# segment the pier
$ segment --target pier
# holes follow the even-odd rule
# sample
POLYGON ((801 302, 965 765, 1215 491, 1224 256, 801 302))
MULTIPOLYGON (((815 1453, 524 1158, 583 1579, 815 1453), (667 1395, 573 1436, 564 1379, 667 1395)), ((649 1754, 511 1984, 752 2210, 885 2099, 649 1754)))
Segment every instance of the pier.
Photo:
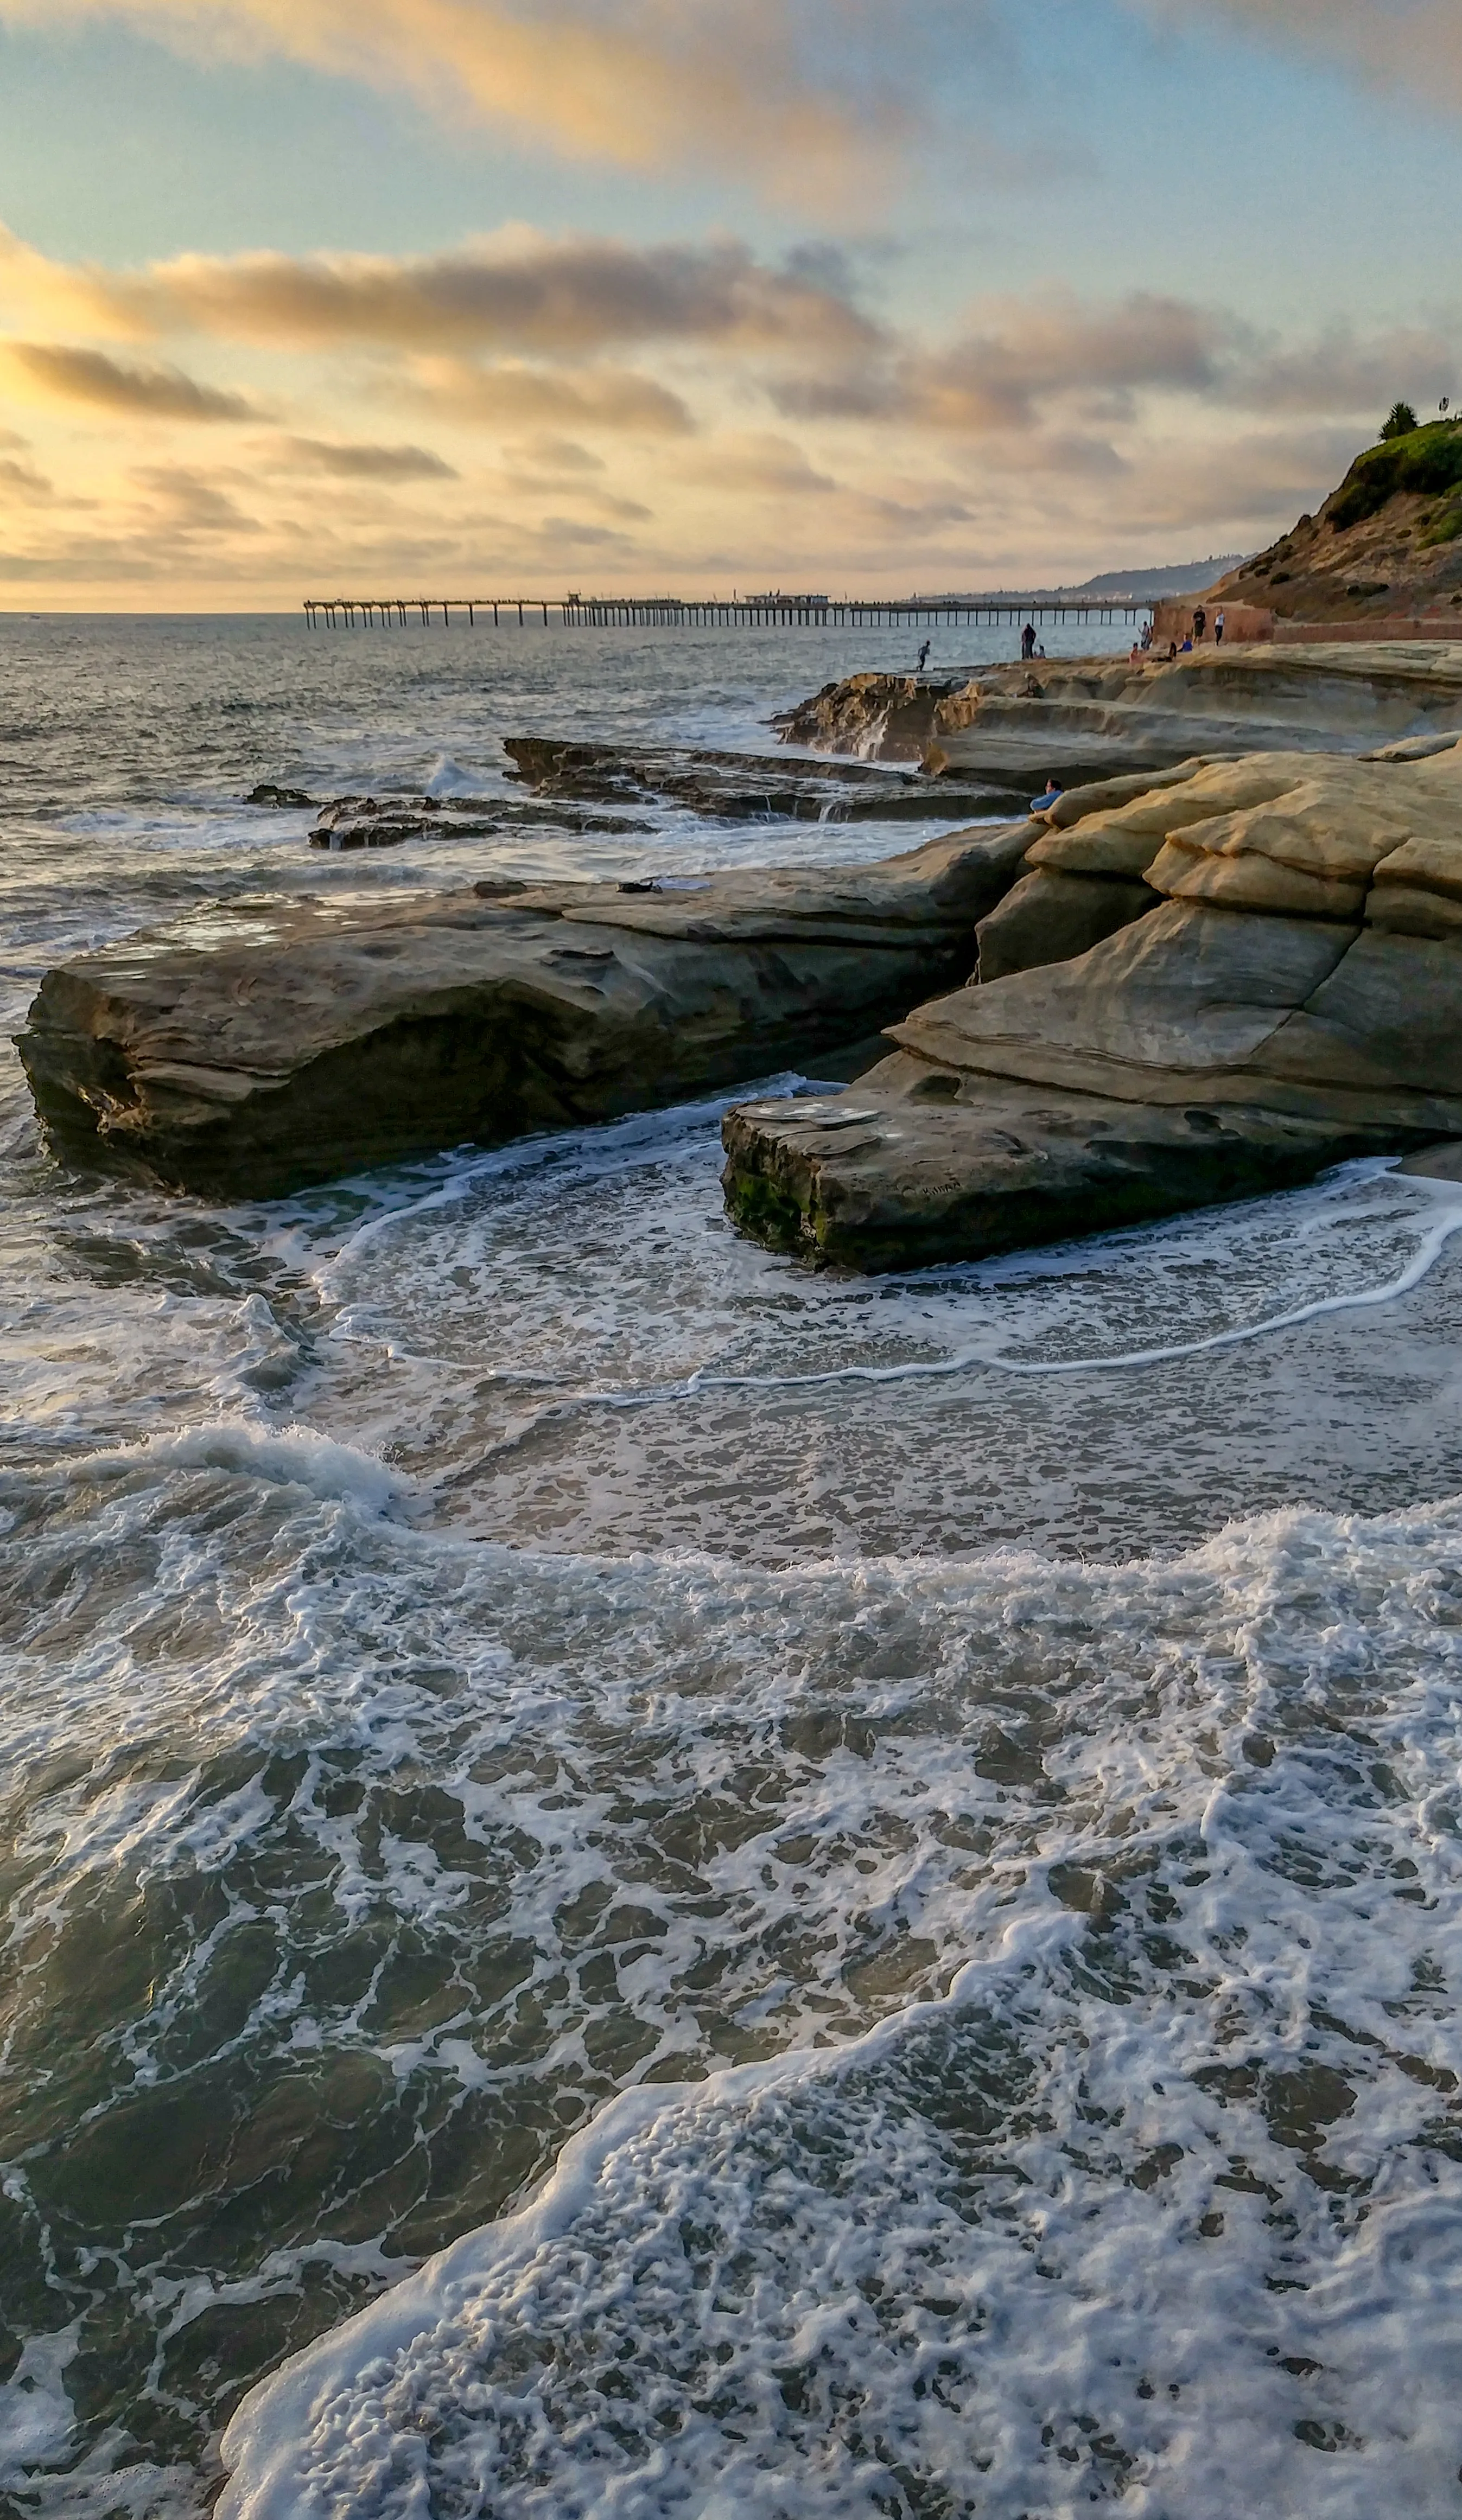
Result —
POLYGON ((726 600, 716 598, 541 596, 303 599, 303 608, 309 628, 440 626, 559 626, 566 628, 878 627, 1065 621, 1104 624, 1139 621, 1152 615, 1159 598, 1067 600, 1056 594, 1007 594, 873 600, 775 593, 726 600))

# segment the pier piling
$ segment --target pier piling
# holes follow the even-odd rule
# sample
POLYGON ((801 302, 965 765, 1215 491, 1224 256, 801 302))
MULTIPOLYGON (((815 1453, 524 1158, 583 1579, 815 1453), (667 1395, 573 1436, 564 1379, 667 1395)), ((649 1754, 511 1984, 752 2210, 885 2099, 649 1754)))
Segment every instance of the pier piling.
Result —
POLYGON ((499 628, 502 612, 516 609, 519 627, 525 627, 527 612, 537 611, 546 630, 552 614, 564 628, 931 628, 943 626, 1068 622, 1110 626, 1117 622, 1136 623, 1154 615, 1161 598, 1134 596, 1120 600, 1067 602, 1053 596, 982 595, 897 599, 760 596, 744 599, 586 597, 576 593, 564 598, 306 598, 301 601, 308 628, 373 626, 408 626, 408 614, 416 611, 425 630, 439 610, 443 627, 451 628, 453 612, 465 614, 469 628, 476 628, 479 609, 499 628))

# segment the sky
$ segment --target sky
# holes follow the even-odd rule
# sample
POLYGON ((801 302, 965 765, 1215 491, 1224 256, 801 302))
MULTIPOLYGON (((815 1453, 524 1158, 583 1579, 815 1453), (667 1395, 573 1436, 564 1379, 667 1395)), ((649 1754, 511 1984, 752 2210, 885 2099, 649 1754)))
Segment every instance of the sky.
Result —
POLYGON ((1075 582, 1095 570, 1256 549, 1319 502, 1399 395, 1426 414, 1462 393, 1461 0, 0 0, 0 609, 295 609, 304 597, 813 590, 870 595, 1075 582))

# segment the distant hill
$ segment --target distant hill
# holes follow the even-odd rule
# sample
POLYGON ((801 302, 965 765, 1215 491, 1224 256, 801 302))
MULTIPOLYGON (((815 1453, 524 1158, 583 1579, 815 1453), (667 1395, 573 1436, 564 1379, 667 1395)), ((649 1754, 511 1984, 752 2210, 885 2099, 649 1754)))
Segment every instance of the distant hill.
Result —
POLYGON ((920 597, 925 602, 1022 604, 1140 601, 1147 596, 1174 596, 1206 590, 1219 573, 1242 564, 1242 555, 1230 554, 1183 563, 1153 567, 1137 566, 1108 571, 1075 585, 981 591, 977 594, 920 597))
POLYGON ((1075 586, 1060 590, 1066 599, 1142 597, 1149 595, 1174 596, 1206 590, 1218 574, 1243 565, 1243 555, 1229 554, 1199 562, 1157 567, 1140 567, 1105 572, 1075 586))
POLYGON ((1284 617, 1316 621, 1378 618, 1462 605, 1462 423, 1441 420, 1363 451, 1315 516, 1305 515, 1269 548, 1229 570, 1211 590, 1215 598, 1265 606, 1284 617))

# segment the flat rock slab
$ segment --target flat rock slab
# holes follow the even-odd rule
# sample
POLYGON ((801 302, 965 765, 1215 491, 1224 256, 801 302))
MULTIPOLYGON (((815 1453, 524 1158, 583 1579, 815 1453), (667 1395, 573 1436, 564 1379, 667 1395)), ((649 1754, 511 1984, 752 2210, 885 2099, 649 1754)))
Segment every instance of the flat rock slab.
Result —
MULTIPOLYGON (((384 848, 421 837, 452 841, 525 830, 622 834, 648 832, 656 827, 642 818, 597 812, 567 804, 547 805, 521 798, 438 798, 404 795, 380 800, 373 795, 350 794, 318 807, 316 824, 308 835, 310 846, 335 851, 384 848)), ((276 801, 256 789, 248 802, 276 801)), ((308 804, 311 799, 296 796, 295 801, 308 804)))
POLYGON ((790 1105, 739 1105, 723 1125, 725 1196, 739 1227, 769 1247, 800 1260, 876 1274, 988 1256, 1302 1183, 1329 1162, 1394 1143, 1384 1130, 1331 1126, 1239 1102, 1220 1110, 1137 1104, 1098 1094, 1062 1094, 1005 1079, 985 1078, 971 1092, 956 1075, 932 1085, 929 1066, 906 1057, 884 1060, 838 1097, 800 1099, 790 1105))
MULTIPOLYGON (((727 1202, 742 1227, 779 1249, 875 1271, 978 1256, 1289 1184, 1349 1154, 1404 1150, 1462 1134, 1462 749, 1426 746, 1381 762, 1289 754, 1200 767, 1145 796, 1099 791, 1089 818, 1072 808, 1027 853, 1042 869, 1054 853, 1105 894, 1115 841, 1133 835, 1155 906, 1084 952, 944 995, 887 1029, 896 1051, 841 1096, 782 1108, 742 1105, 725 1122, 727 1202)), ((1007 895, 1013 923, 1033 914, 1022 884, 1007 895)))
POLYGON ((974 965, 976 924, 1013 880, 1033 825, 958 833, 861 870, 784 869, 711 877, 660 891, 604 884, 521 885, 502 880, 453 894, 392 902, 276 901, 220 907, 81 957, 46 974, 18 1046, 50 1139, 73 1160, 138 1160, 165 1181, 215 1195, 265 1195, 461 1142, 495 1145, 533 1130, 582 1124, 817 1059, 819 1054, 876 1033, 932 990, 959 982, 974 965))
POLYGON ((919 771, 893 773, 870 760, 812 761, 669 746, 634 748, 568 740, 514 737, 503 739, 517 777, 539 797, 619 803, 653 800, 694 810, 701 816, 744 820, 879 821, 1007 815, 1025 804, 1024 785, 1006 778, 937 778, 919 771))

